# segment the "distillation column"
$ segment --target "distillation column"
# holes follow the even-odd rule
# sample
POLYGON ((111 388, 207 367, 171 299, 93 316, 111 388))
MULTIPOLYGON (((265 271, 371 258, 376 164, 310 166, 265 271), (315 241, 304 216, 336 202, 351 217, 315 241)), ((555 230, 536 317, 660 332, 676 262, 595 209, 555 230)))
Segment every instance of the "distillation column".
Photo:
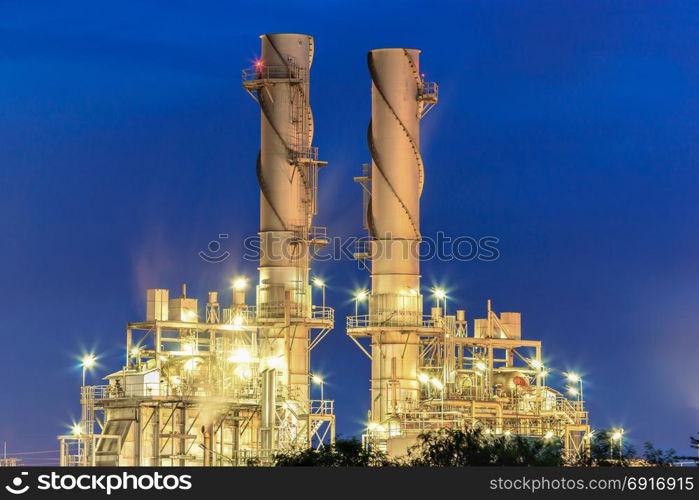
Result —
POLYGON ((261 348, 266 349, 265 357, 272 361, 269 366, 283 372, 283 383, 291 397, 306 404, 309 390, 309 328, 300 324, 289 326, 290 320, 309 318, 311 313, 311 292, 309 282, 309 259, 308 244, 312 218, 315 211, 315 183, 318 163, 311 146, 313 135, 313 120, 309 102, 309 72, 313 56, 313 38, 302 34, 268 34, 262 36, 262 59, 255 64, 256 79, 252 82, 261 111, 261 147, 257 163, 257 175, 261 192, 260 205, 260 224, 261 252, 257 293, 258 317, 271 320, 275 318, 286 321, 287 327, 271 328, 261 332, 261 348))
POLYGON ((421 238, 419 226, 419 201, 424 178, 422 161, 419 150, 422 82, 419 71, 419 50, 399 49, 375 49, 368 54, 368 63, 372 81, 372 118, 368 133, 368 142, 372 157, 371 186, 371 199, 368 206, 367 223, 372 240, 371 293, 369 308, 370 322, 375 328, 371 336, 372 366, 371 394, 372 398, 372 420, 380 422, 418 400, 419 390, 417 371, 419 352, 419 334, 409 326, 420 327, 422 315, 422 297, 420 293, 420 267, 418 246, 421 238), (395 330, 383 325, 399 326, 395 330))

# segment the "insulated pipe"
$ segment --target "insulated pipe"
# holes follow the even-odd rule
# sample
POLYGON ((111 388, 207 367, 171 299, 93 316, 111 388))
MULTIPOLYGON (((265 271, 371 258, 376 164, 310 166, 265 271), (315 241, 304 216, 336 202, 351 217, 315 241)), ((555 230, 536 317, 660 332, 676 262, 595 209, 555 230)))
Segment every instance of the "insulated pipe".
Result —
POLYGON ((373 325, 400 325, 402 330, 392 330, 387 326, 372 336, 372 420, 380 422, 417 401, 419 396, 419 386, 417 370, 419 353, 419 334, 405 327, 421 325, 422 309, 422 298, 420 294, 419 229, 419 201, 424 177, 422 159, 419 151, 421 106, 419 98, 422 82, 419 71, 419 50, 398 48, 372 50, 368 55, 368 64, 372 82, 372 118, 368 132, 368 142, 372 157, 371 202, 368 207, 367 219, 372 241, 372 291, 369 307, 370 321, 373 325))
POLYGON ((261 437, 261 446, 264 451, 271 452, 274 448, 275 421, 276 403, 276 373, 274 369, 267 369, 262 372, 261 417, 260 427, 261 437))

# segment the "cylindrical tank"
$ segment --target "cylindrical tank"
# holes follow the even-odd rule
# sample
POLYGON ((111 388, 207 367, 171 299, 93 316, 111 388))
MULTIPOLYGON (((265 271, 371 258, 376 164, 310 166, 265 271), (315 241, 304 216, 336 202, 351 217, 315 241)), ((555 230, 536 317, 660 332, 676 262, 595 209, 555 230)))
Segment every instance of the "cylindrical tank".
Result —
POLYGON ((503 395, 511 396, 525 392, 529 389, 530 385, 528 379, 521 372, 513 371, 506 372, 496 372, 493 376, 493 382, 496 387, 496 390, 503 395))

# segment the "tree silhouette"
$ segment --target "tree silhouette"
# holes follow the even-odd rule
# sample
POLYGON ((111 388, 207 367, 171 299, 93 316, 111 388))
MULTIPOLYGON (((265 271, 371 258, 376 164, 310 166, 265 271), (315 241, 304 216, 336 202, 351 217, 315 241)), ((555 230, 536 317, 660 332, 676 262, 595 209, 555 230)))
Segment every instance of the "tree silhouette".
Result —
POLYGON ((338 439, 334 445, 324 445, 318 450, 311 448, 301 450, 279 453, 274 456, 274 462, 276 466, 308 466, 331 467, 374 467, 391 465, 391 462, 384 453, 378 450, 365 448, 359 440, 355 438, 348 439, 338 439))
POLYGON ((643 457, 650 465, 659 466, 668 466, 670 465, 679 458, 674 449, 669 449, 667 452, 660 449, 656 449, 650 442, 644 442, 644 450, 643 457))
POLYGON ((625 466, 629 464, 630 459, 636 458, 636 449, 627 441, 622 438, 620 443, 615 441, 611 438, 615 431, 607 429, 603 429, 595 432, 590 444, 590 455, 578 465, 597 466, 625 466), (622 447, 621 451, 619 448, 620 444, 622 447))
MULTIPOLYGON (((591 441, 589 454, 579 459, 563 460, 562 444, 559 439, 530 438, 517 435, 509 436, 487 433, 478 428, 464 430, 446 429, 425 432, 419 435, 416 444, 410 448, 406 456, 394 459, 389 458, 385 453, 375 448, 365 448, 357 438, 340 439, 333 445, 326 445, 317 450, 312 448, 279 453, 274 456, 274 463, 278 466, 365 467, 403 466, 436 467, 485 466, 627 466, 633 461, 639 462, 634 447, 626 440, 612 440, 613 430, 603 430, 596 432, 591 441), (623 447, 620 453, 619 445, 623 447)), ((654 447, 649 441, 644 444, 643 459, 646 465, 668 466, 678 459, 696 459, 696 457, 678 457, 673 449, 665 451, 654 447)), ((690 438, 692 448, 699 449, 699 435, 690 438)))
POLYGON ((456 430, 449 429, 419 434, 417 444, 411 448, 404 465, 419 466, 558 466, 563 465, 561 441, 557 439, 546 440, 527 438, 520 436, 510 436, 486 434, 480 429, 456 430))

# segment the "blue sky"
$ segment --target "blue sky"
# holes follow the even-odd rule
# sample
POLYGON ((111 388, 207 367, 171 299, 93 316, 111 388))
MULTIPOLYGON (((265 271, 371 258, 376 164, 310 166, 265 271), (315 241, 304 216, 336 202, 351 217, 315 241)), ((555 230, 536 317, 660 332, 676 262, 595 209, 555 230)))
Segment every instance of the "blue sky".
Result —
MULTIPOLYGON (((125 322, 143 318, 145 287, 177 287, 186 280, 191 294, 204 298, 209 289, 225 290, 234 274, 255 274, 256 264, 240 262, 243 237, 256 233, 259 201, 254 166, 259 140, 259 109, 240 87, 240 71, 259 55, 259 35, 268 32, 303 32, 316 36, 316 54, 312 75, 312 102, 317 128, 315 143, 329 166, 322 173, 318 222, 340 237, 361 233, 361 191, 351 180, 369 157, 364 138, 371 108, 366 52, 372 48, 403 46, 421 48, 423 73, 440 84, 440 103, 422 123, 426 183, 422 200, 423 233, 499 237, 501 256, 496 262, 425 262, 423 285, 441 284, 450 291, 450 304, 461 304, 472 318, 482 315, 489 297, 497 310, 522 311, 524 337, 543 340, 545 356, 552 366, 583 372, 594 428, 623 425, 632 439, 687 451, 688 436, 699 429, 699 342, 698 189, 699 7, 691 2, 631 1, 604 2, 518 1, 408 2, 201 2, 0 2, 0 308, 3 320, 1 437, 14 451, 57 448, 55 438, 79 412, 77 354, 92 350, 99 353, 102 373, 120 368, 125 322), (233 256, 220 265, 205 264, 196 254, 221 232, 232 235, 223 245, 233 256)), ((329 282, 327 302, 337 308, 338 327, 314 352, 314 368, 327 377, 326 392, 336 398, 339 432, 357 435, 368 408, 369 361, 344 334, 342 317, 352 312, 351 292, 369 279, 352 261, 319 264, 317 272, 329 282)))

